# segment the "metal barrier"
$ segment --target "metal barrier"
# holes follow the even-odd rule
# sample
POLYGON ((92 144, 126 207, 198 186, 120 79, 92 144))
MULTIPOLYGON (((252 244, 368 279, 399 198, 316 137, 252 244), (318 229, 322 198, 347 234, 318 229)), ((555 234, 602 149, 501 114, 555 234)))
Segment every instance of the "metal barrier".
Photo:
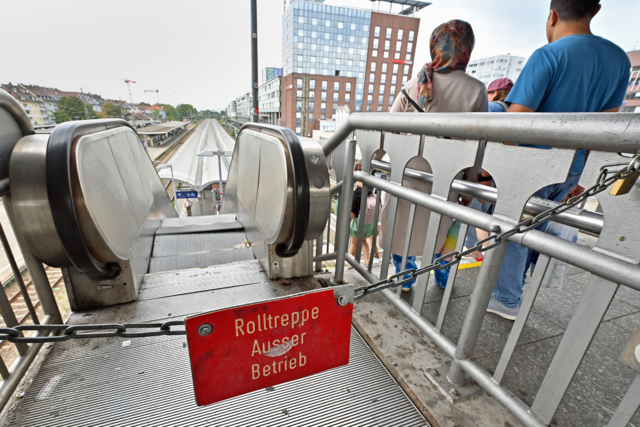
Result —
MULTIPOLYGON (((444 216, 462 222, 456 252, 461 252, 469 225, 497 235, 520 223, 524 211, 536 214, 542 209, 530 196, 549 185, 566 181, 577 149, 588 149, 590 153, 580 183, 587 188, 600 181, 602 167, 617 168, 627 166, 640 151, 640 115, 630 114, 353 114, 323 147, 326 155, 331 154, 337 181, 342 187, 333 188, 332 194, 341 192, 335 243, 336 252, 324 254, 321 237, 316 242, 316 270, 324 260, 336 259, 335 280, 343 282, 345 260, 370 283, 387 279, 398 204, 402 199, 411 203, 402 264, 406 265, 417 206, 431 210, 422 257, 422 266, 430 264, 436 250, 436 241, 444 216), (356 257, 347 254, 353 181, 362 181, 364 195, 370 186, 388 193, 389 215, 382 227, 387 229, 379 278, 372 273, 372 262, 367 266, 360 263, 364 221, 359 222, 356 257), (497 185, 497 191, 456 180, 462 171, 473 166, 481 143, 486 140, 554 146, 553 150, 511 146, 488 141, 482 167, 491 174, 497 185), (492 216, 455 203, 458 197, 455 191, 496 203, 492 216), (432 182, 431 195, 402 185, 405 176, 432 182), (407 163, 417 157, 426 160, 434 172, 430 173, 407 169, 407 163), (388 181, 371 176, 372 168, 390 171, 388 181), (362 172, 354 172, 356 144, 362 155, 362 172), (381 150, 389 156, 391 162, 387 164, 373 158, 381 150), (358 139, 349 139, 355 130, 358 139)), ((441 333, 456 277, 456 269, 451 271, 435 325, 421 316, 429 273, 419 276, 411 306, 390 288, 381 293, 453 361, 447 376, 450 386, 464 386, 466 374, 502 404, 526 426, 549 426, 620 284, 640 291, 640 232, 630 213, 640 209, 640 184, 631 182, 628 194, 615 196, 607 191, 596 196, 605 213, 604 218, 597 213, 566 212, 553 218, 599 235, 596 247, 592 250, 533 229, 522 233, 505 233, 504 239, 538 251, 541 256, 498 364, 493 375, 472 359, 486 310, 508 245, 502 244, 487 252, 478 274, 473 294, 457 344, 441 333), (530 408, 501 383, 536 297, 550 259, 555 258, 593 273, 530 408)), ((640 379, 638 375, 610 422, 608 426, 626 426, 640 405, 640 379)), ((631 355, 629 365, 640 371, 640 362, 631 355)), ((360 214, 365 214, 366 200, 363 196, 360 214)), ((629 342, 631 353, 640 342, 629 342)))

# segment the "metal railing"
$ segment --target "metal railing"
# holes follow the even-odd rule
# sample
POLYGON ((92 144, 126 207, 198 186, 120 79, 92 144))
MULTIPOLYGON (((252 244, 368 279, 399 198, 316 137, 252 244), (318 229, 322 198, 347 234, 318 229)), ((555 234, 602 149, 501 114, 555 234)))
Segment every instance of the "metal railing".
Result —
MULTIPOLYGON (((418 206, 431 210, 422 257, 422 266, 430 264, 436 252, 436 241, 445 217, 461 221, 456 251, 461 253, 469 225, 496 234, 511 229, 522 220, 523 213, 537 214, 548 207, 530 197, 540 189, 567 179, 577 148, 590 150, 580 184, 589 188, 599 180, 602 166, 628 164, 640 151, 640 114, 353 114, 323 147, 327 155, 331 154, 338 185, 331 192, 340 194, 334 253, 323 253, 325 240, 316 240, 316 270, 326 260, 336 259, 335 280, 343 282, 345 261, 370 283, 387 278, 399 201, 404 200, 410 203, 409 219, 404 240, 403 267, 407 259, 418 206), (379 277, 372 273, 372 260, 368 266, 360 263, 365 222, 360 220, 355 257, 348 253, 351 201, 355 181, 362 181, 364 195, 370 186, 387 193, 388 215, 382 226, 385 233, 383 256, 379 277), (476 155, 483 141, 502 141, 553 146, 553 151, 487 142, 482 167, 491 174, 497 185, 498 190, 459 180, 462 171, 476 164, 476 155), (458 193, 496 204, 493 216, 456 203, 458 193), (431 195, 403 185, 406 177, 431 183, 431 195), (427 161, 432 173, 406 167, 416 156, 427 161), (356 144, 362 155, 362 172, 354 172, 356 144), (369 175, 375 169, 389 172, 388 181, 369 175), (389 163, 379 161, 381 150, 390 157, 389 163), (630 158, 617 153, 630 153, 630 158), (357 140, 351 137, 357 130, 357 140)), ((508 244, 502 244, 487 252, 478 273, 473 293, 457 343, 442 333, 458 270, 451 270, 435 325, 421 315, 425 301, 429 273, 419 276, 411 305, 399 296, 400 290, 386 289, 380 292, 452 360, 446 380, 451 387, 465 385, 465 374, 488 392, 526 426, 544 426, 550 424, 620 285, 640 291, 640 230, 637 225, 638 216, 629 215, 640 208, 640 185, 639 181, 629 189, 629 194, 613 195, 608 190, 596 196, 606 214, 574 210, 554 217, 554 221, 569 224, 599 236, 594 250, 533 229, 521 234, 514 233, 505 239, 539 252, 541 256, 495 371, 490 373, 474 359, 474 351, 483 321, 508 244), (531 406, 524 403, 501 383, 529 316, 551 257, 586 270, 592 274, 531 406)), ((640 379, 638 375, 607 425, 626 426, 640 405, 640 379)), ((640 371, 640 360, 626 364, 640 371)), ((360 214, 365 214, 366 200, 363 196, 360 214)), ((640 344, 629 341, 630 348, 640 344)), ((374 226, 374 241, 378 233, 374 226)))
MULTIPOLYGON (((11 197, 7 189, 0 195, 6 212, 38 297, 40 307, 42 308, 43 316, 39 318, 27 289, 22 279, 22 273, 19 268, 2 226, 0 224, 0 239, 1 243, 18 284, 19 289, 28 311, 29 317, 34 325, 47 325, 64 323, 43 263, 37 260, 26 244, 22 235, 19 231, 13 210, 11 197)), ((0 410, 6 405, 18 385, 42 347, 42 343, 26 344, 19 344, 5 343, 16 348, 18 356, 9 368, 1 358, 0 360, 0 374, 2 378, 0 385, 0 410)), ((11 328, 19 324, 18 319, 4 290, 0 294, 0 313, 4 320, 6 327, 11 328)), ((36 332, 33 336, 43 336, 50 335, 50 331, 36 332)))

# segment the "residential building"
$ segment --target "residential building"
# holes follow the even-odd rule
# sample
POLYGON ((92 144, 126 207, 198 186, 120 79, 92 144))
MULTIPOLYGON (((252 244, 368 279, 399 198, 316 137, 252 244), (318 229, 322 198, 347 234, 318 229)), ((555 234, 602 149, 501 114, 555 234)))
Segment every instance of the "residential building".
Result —
POLYGON ((261 76, 262 76, 261 84, 263 84, 271 80, 275 77, 281 77, 282 75, 282 70, 281 68, 271 67, 267 67, 262 70, 261 76))
MULTIPOLYGON (((283 62, 281 125, 308 136, 315 130, 319 129, 319 121, 332 118, 339 106, 347 106, 354 112, 388 112, 403 84, 413 75, 412 71, 420 20, 411 16, 351 8, 324 5, 320 3, 294 0, 285 11, 282 24, 283 62)), ((425 2, 413 2, 411 13, 429 5, 425 2)), ((405 4, 403 0, 387 0, 388 3, 405 4)))
POLYGON ((233 120, 236 120, 237 116, 237 105, 236 100, 232 100, 229 104, 226 110, 227 114, 228 117, 233 120))
POLYGON ((253 99, 252 95, 249 91, 248 93, 242 95, 236 99, 236 120, 240 122, 250 122, 252 119, 251 113, 253 108, 253 99))
POLYGON ((487 86, 493 81, 499 78, 508 78, 515 82, 521 73, 528 58, 517 56, 508 55, 500 55, 487 58, 477 59, 471 60, 467 68, 467 73, 481 81, 487 86))
MULTIPOLYGON (((259 96, 259 108, 260 122, 275 125, 279 125, 280 121, 281 107, 281 76, 276 76, 261 85, 258 92, 259 96)), ((265 74, 265 70, 263 70, 263 75, 265 74)))
POLYGON ((619 111, 622 112, 633 112, 640 113, 640 50, 628 52, 632 67, 631 72, 631 77, 625 98, 622 106, 619 111))
POLYGON ((136 110, 143 113, 147 115, 154 115, 154 114, 162 118, 162 119, 166 119, 166 114, 165 109, 157 105, 150 106, 148 105, 138 105, 137 107, 136 105, 136 110))
POLYGON ((45 125, 45 117, 48 117, 45 103, 20 84, 16 85, 9 83, 7 84, 2 84, 0 87, 1 88, 11 94, 20 104, 27 114, 30 120, 33 125, 45 125))

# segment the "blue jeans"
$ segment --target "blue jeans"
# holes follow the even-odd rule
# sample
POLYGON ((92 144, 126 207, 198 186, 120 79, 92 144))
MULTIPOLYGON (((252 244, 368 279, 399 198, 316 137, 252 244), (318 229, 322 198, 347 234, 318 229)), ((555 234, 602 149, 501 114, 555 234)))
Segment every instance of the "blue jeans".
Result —
MULTIPOLYGON (((479 240, 477 236, 477 231, 475 227, 469 226, 467 234, 465 238, 465 242, 464 247, 470 248, 476 245, 479 240)), ((486 202, 482 203, 474 198, 469 206, 469 208, 482 212, 487 213, 493 204, 486 202)))
MULTIPOLYGON (((536 252, 521 245, 509 242, 506 254, 492 295, 499 301, 508 307, 516 307, 520 305, 522 301, 523 288, 525 283, 526 272, 531 265, 532 259, 536 252)), ((581 174, 570 174, 568 179, 565 183, 552 185, 544 188, 534 194, 534 196, 558 202, 561 202, 571 191, 579 181, 581 174)), ((546 230, 548 220, 536 227, 536 230, 542 231, 546 230)))
MULTIPOLYGON (((450 268, 442 270, 433 270, 434 275, 436 282, 440 287, 444 289, 446 285, 448 279, 450 268)), ((395 273, 397 274, 401 272, 402 255, 392 254, 392 257, 395 268, 395 273)), ((407 257, 406 269, 418 269, 415 255, 407 257)), ((417 282, 414 280, 402 285, 406 287, 411 286, 417 282)), ((434 254, 434 260, 440 257, 442 254, 434 254)), ((407 279, 412 276, 408 274, 402 279, 407 279)), ((446 264, 446 261, 440 261, 440 265, 446 264)))

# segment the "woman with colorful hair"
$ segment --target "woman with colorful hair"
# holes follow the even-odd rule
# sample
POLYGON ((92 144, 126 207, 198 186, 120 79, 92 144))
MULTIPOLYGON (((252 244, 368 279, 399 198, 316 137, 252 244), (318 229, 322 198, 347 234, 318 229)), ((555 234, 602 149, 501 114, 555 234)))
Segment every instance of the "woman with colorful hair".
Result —
MULTIPOLYGON (((486 88, 483 83, 466 73, 466 69, 475 43, 474 33, 470 24, 460 20, 452 20, 437 27, 433 32, 430 39, 430 52, 432 61, 424 65, 417 75, 406 83, 401 94, 396 99, 390 112, 423 112, 428 113, 441 112, 488 112, 488 102, 486 88)), ((421 256, 425 243, 430 214, 430 210, 417 206, 406 265, 406 269, 417 268, 415 256, 421 256)), ((409 223, 410 201, 399 199, 391 252, 396 271, 400 271, 406 234, 409 223)), ((436 252, 444 246, 452 222, 451 218, 443 217, 436 245, 436 252)), ((431 193, 431 184, 405 177, 402 185, 429 194, 431 193)), ((416 157, 409 162, 407 167, 432 173, 432 169, 424 158, 416 157)), ((385 237, 389 203, 383 206, 381 238, 385 237)), ((436 281, 441 288, 446 286, 446 272, 437 272, 436 281)), ((403 285, 403 291, 408 292, 416 280, 403 285)), ((450 200, 456 203, 458 195, 451 195, 450 200)))

